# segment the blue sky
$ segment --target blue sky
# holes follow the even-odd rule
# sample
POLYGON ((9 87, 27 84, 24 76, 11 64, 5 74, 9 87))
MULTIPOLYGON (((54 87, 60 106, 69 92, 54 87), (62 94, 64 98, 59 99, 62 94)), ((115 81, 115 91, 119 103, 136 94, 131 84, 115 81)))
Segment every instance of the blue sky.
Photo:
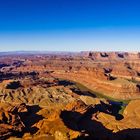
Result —
POLYGON ((84 51, 88 50, 103 51, 140 51, 140 0, 0 0, 0 51, 30 50, 63 51, 84 51))

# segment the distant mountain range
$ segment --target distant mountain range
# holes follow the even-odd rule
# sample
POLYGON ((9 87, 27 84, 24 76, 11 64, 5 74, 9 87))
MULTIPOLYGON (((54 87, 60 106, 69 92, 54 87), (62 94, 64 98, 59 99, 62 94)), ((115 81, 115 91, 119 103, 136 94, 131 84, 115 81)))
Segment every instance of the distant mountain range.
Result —
POLYGON ((11 55, 43 55, 41 54, 48 55, 46 54, 51 55, 75 55, 86 56, 90 54, 91 53, 92 55, 96 55, 102 53, 107 53, 109 55, 116 54, 120 54, 129 55, 127 54, 132 55, 139 55, 140 57, 140 53, 138 52, 129 52, 113 51, 109 51, 111 52, 105 51, 107 52, 103 51, 105 52, 101 51, 88 51, 74 52, 58 51, 8 51, 6 52, 0 52, 0 56, 11 55))
POLYGON ((9 51, 5 52, 0 52, 0 56, 7 55, 23 55, 30 54, 28 55, 42 54, 49 54, 56 55, 54 54, 64 55, 77 54, 77 52, 72 52, 58 51, 9 51))

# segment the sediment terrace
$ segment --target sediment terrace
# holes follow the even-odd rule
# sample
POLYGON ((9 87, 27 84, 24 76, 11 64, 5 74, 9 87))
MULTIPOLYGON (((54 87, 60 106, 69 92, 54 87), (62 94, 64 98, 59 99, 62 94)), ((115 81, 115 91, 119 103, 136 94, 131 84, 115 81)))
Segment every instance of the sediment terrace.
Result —
POLYGON ((108 139, 113 140, 138 140, 140 137, 140 112, 140 99, 140 53, 114 52, 80 52, 82 53, 47 54, 38 54, 6 55, 0 56, 0 133, 0 139, 6 139, 15 140, 16 138, 28 140, 33 139, 37 140, 41 139, 54 140, 85 139, 91 140, 95 139, 104 140, 108 139))
POLYGON ((43 72, 45 71, 52 72, 53 75, 56 76, 79 82, 80 82, 93 90, 100 92, 108 96, 120 99, 124 99, 139 98, 139 94, 140 68, 140 61, 139 63, 140 58, 139 53, 128 53, 114 52, 110 53, 102 52, 86 52, 84 53, 78 53, 77 55, 71 56, 67 55, 46 56, 34 56, 23 63, 24 65, 25 66, 18 67, 17 66, 16 71, 28 71, 26 70, 33 71, 43 72), (39 59, 39 62, 36 60, 39 59))

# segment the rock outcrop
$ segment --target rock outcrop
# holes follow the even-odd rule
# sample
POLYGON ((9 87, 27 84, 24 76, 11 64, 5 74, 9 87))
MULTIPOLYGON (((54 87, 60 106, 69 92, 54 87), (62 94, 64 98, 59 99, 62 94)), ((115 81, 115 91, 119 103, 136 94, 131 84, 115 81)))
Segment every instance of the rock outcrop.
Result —
POLYGON ((53 54, 49 55, 47 54, 31 55, 1 56, 0 63, 0 139, 7 139, 14 140, 16 139, 31 140, 37 139, 58 140, 87 139, 92 140, 96 139, 107 140, 139 140, 140 136, 140 116, 139 114, 140 110, 139 106, 140 90, 140 53, 116 52, 83 52, 81 53, 53 54))
POLYGON ((0 106, 1 106, 0 109, 0 139, 6 139, 11 136, 21 136, 25 128, 25 126, 21 119, 20 114, 24 112, 28 112, 27 111, 26 105, 22 104, 17 106, 13 106, 9 104, 1 103, 0 106))

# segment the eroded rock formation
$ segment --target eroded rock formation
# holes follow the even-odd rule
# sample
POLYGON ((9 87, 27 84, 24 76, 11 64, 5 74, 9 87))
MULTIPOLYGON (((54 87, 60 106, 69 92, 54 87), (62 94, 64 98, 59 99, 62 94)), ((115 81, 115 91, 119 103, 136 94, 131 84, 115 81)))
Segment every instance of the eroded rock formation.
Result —
POLYGON ((92 140, 96 139, 107 140, 139 140, 140 136, 140 117, 139 113, 140 107, 139 108, 140 100, 140 85, 139 87, 140 79, 140 57, 139 53, 115 52, 81 52, 83 53, 53 54, 38 54, 15 56, 0 56, 0 109, 0 139, 17 139, 31 140, 35 139, 60 140, 85 139, 92 140))

